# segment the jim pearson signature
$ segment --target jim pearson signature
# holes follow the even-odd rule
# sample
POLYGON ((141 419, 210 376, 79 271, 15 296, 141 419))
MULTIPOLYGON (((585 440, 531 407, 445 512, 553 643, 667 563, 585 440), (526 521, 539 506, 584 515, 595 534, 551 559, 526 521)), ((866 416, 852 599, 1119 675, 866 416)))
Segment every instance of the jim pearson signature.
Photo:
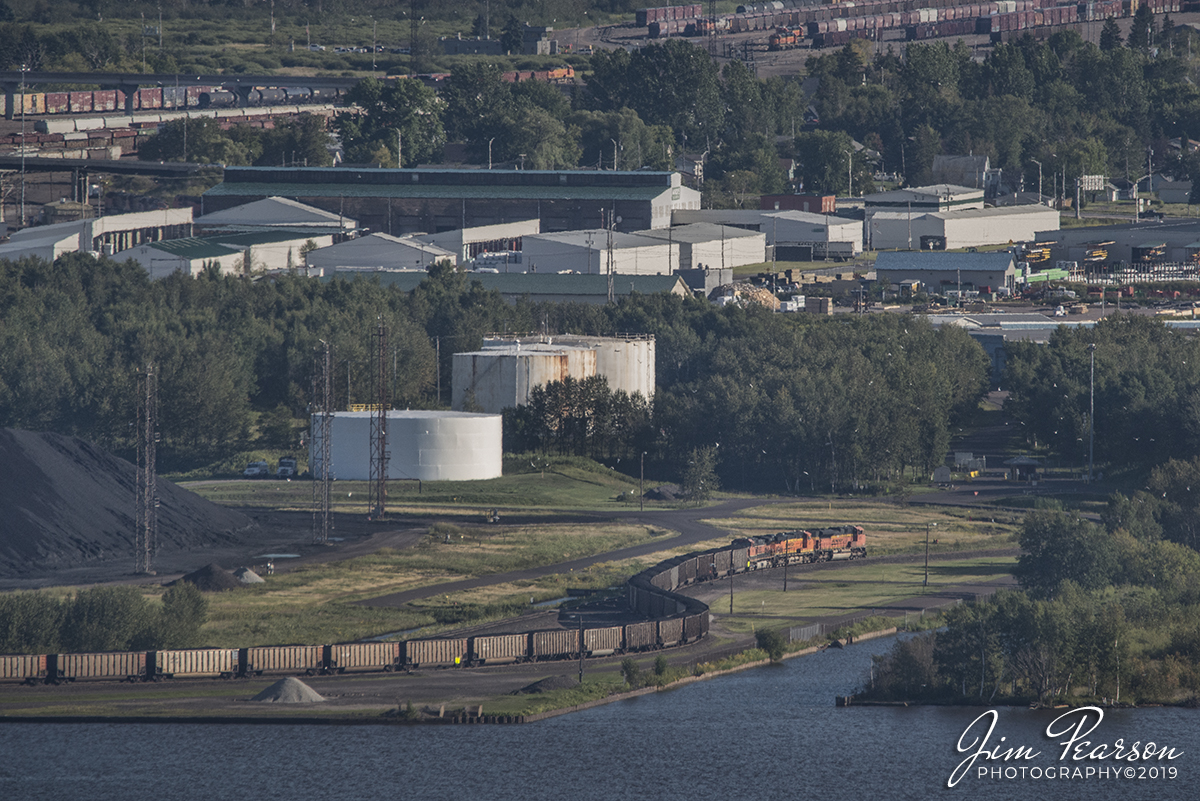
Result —
MULTIPOLYGON (((1046 728, 1045 736, 1052 739, 1066 737, 1057 744, 1063 747, 1057 762, 1105 761, 1126 762, 1173 760, 1183 755, 1182 751, 1149 741, 1144 744, 1140 741, 1127 745, 1122 737, 1109 744, 1086 739, 1103 722, 1104 712, 1100 707, 1088 706, 1071 710, 1054 719, 1046 728)), ((948 787, 953 788, 965 777, 977 761, 992 762, 1010 762, 1035 759, 1043 753, 1028 746, 1003 745, 1007 738, 1001 735, 995 745, 990 745, 1000 716, 997 710, 989 710, 979 716, 968 725, 956 744, 957 753, 968 753, 967 757, 958 764, 948 779, 948 787), (986 732, 979 734, 986 725, 986 732)))

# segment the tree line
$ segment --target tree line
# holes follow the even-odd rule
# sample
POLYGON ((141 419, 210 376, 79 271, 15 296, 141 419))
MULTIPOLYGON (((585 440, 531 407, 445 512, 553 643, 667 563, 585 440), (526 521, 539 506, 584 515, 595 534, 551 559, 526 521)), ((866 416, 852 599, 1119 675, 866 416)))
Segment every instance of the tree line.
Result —
POLYGON ((78 435, 129 456, 137 371, 152 361, 159 376, 160 467, 186 470, 232 458, 247 448, 294 448, 311 402, 314 359, 322 341, 332 344, 335 406, 370 402, 372 322, 382 317, 389 333, 391 395, 396 408, 445 408, 454 352, 477 350, 488 332, 515 331, 595 335, 652 334, 656 337, 657 389, 653 399, 629 398, 595 381, 542 389, 528 408, 510 413, 505 435, 510 449, 591 456, 632 474, 643 451, 648 469, 677 478, 708 449, 721 486, 794 493, 879 487, 925 475, 944 459, 952 426, 969 414, 986 382, 988 360, 981 348, 956 326, 935 330, 923 320, 896 315, 818 317, 776 314, 759 307, 718 309, 702 299, 640 294, 609 305, 508 302, 448 264, 437 264, 416 291, 402 292, 371 279, 317 281, 293 274, 260 281, 209 271, 195 279, 177 274, 152 283, 139 266, 75 253, 51 263, 37 259, 0 262, 0 426, 78 435))
MULTIPOLYGON (((1019 537, 1022 553, 1015 571, 1023 589, 997 592, 992 599, 953 608, 946 614, 944 630, 907 640, 876 660, 874 674, 864 693, 871 698, 942 699, 984 704, 1032 701, 1049 705, 1077 699, 1172 702, 1200 693, 1200 555, 1193 548, 1165 538, 1141 516, 1129 514, 1128 500, 1117 495, 1110 503, 1103 527, 1058 509, 1040 509, 1028 514, 1019 537)), ((1189 466, 1193 473, 1200 468, 1200 459, 1189 466)))
POLYGON ((47 592, 24 592, 0 594, 0 653, 83 653, 193 647, 199 645, 199 632, 207 617, 207 600, 195 585, 179 581, 165 591, 159 604, 152 603, 135 588, 126 586, 99 587, 79 591, 72 595, 60 597, 47 592))

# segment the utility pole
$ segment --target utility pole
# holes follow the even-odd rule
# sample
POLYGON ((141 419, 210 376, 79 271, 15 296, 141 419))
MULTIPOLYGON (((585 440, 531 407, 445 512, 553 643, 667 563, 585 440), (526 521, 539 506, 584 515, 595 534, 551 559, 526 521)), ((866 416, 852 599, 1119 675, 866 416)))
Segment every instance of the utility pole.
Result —
POLYGON ((331 488, 332 478, 331 455, 331 434, 333 405, 332 372, 333 366, 331 348, 328 342, 321 340, 323 348, 315 360, 313 378, 312 404, 313 430, 310 439, 309 468, 313 474, 313 544, 324 544, 328 542, 331 528, 331 488))
POLYGON ((929 539, 931 527, 936 527, 937 523, 927 523, 927 529, 925 543, 925 562, 923 586, 928 586, 929 551, 930 540, 929 539))
POLYGON ((1030 159, 1034 163, 1038 165, 1038 184, 1039 206, 1042 202, 1042 166, 1041 162, 1035 159, 1030 159))
POLYGON ((138 375, 137 406, 137 468, 135 554, 135 574, 153 574, 152 564, 157 548, 157 509, 159 504, 156 481, 156 444, 158 440, 157 423, 157 381, 153 363, 149 362, 138 375))
POLYGON ((23 229, 27 225, 26 208, 26 111, 26 78, 27 66, 22 63, 21 68, 21 191, 20 214, 20 224, 23 229))
POLYGON ((644 460, 645 452, 643 451, 640 456, 639 494, 639 512, 644 511, 644 460))
POLYGON ((1089 421, 1089 456, 1088 479, 1089 484, 1093 481, 1094 457, 1094 356, 1097 344, 1093 343, 1088 346, 1090 361, 1090 398, 1089 421))

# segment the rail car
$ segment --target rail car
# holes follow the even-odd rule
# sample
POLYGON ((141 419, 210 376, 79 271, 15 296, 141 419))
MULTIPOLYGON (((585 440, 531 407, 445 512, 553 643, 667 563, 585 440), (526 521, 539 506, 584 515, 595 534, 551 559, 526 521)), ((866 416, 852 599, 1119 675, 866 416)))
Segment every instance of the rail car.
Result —
MULTIPOLYGON (((67 115, 186 110, 192 108, 236 108, 240 106, 237 93, 225 87, 185 86, 144 88, 128 93, 118 89, 68 92, 29 92, 13 95, 13 114, 42 115, 67 115)), ((337 103, 346 92, 341 89, 298 86, 278 88, 262 87, 250 90, 247 106, 254 107, 282 104, 299 105, 337 103)), ((6 95, 0 95, 0 112, 7 113, 6 95)))
POLYGON ((0 655, 0 681, 35 683, 90 681, 151 681, 198 678, 245 678, 269 675, 316 675, 477 666, 596 657, 677 647, 706 637, 711 622, 707 604, 677 592, 680 587, 771 567, 866 557, 866 537, 861 525, 847 525, 842 527, 794 531, 735 540, 728 546, 666 560, 628 579, 625 596, 628 609, 645 619, 625 624, 387 642, 183 649, 82 654, 0 655))

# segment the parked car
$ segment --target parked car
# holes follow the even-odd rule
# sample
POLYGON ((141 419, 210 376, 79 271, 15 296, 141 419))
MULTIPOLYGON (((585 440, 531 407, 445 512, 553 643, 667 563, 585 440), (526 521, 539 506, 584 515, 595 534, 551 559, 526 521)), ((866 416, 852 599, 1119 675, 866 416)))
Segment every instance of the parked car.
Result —
POLYGON ((243 477, 262 477, 270 474, 269 465, 264 461, 256 461, 248 464, 243 473, 243 477))
POLYGON ((292 457, 282 457, 279 461, 276 473, 276 477, 280 479, 286 479, 297 475, 298 464, 296 459, 292 457))

